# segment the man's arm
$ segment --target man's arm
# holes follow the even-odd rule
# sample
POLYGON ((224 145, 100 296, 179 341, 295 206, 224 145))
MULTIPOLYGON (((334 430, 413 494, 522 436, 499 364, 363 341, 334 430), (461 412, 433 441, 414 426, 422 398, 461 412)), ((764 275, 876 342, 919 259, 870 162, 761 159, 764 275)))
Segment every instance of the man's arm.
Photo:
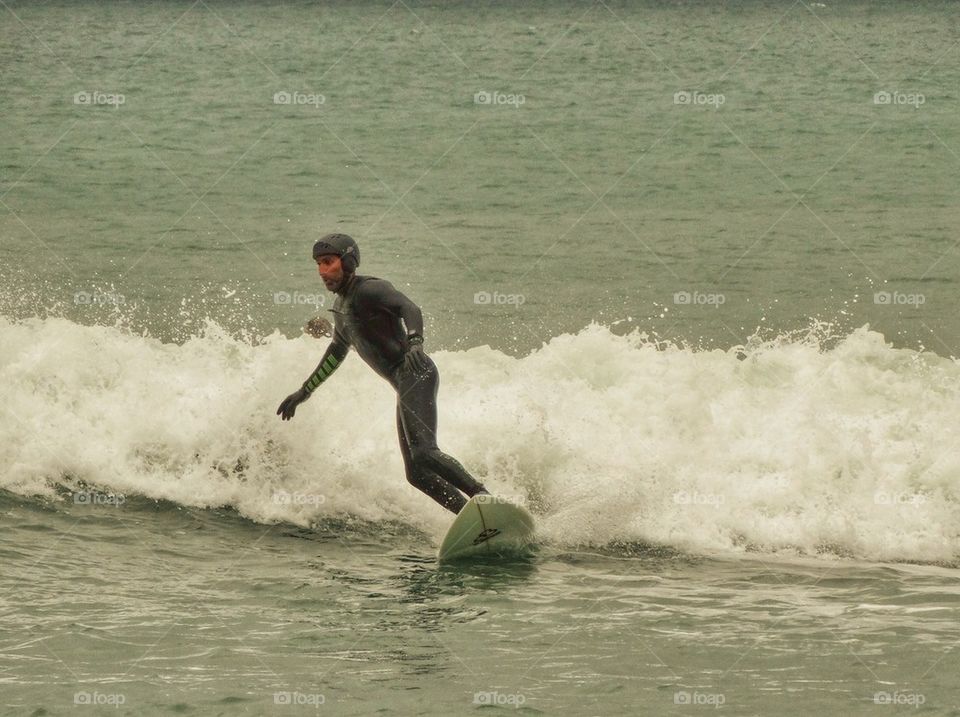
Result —
POLYGON ((422 339, 423 335, 423 319, 421 309, 405 295, 394 287, 387 281, 380 279, 364 284, 364 289, 369 292, 366 298, 372 302, 381 306, 403 320, 408 336, 416 335, 422 339))
POLYGON ((303 383, 302 388, 308 396, 324 381, 329 377, 345 358, 348 352, 348 345, 339 331, 335 331, 333 339, 321 359, 317 367, 307 380, 303 383))
POLYGON ((423 321, 421 309, 401 292, 395 289, 389 282, 382 280, 366 284, 372 289, 369 298, 402 320, 406 328, 406 346, 404 360, 404 364, 407 369, 417 373, 424 373, 429 367, 428 360, 423 348, 424 339, 423 334, 423 321))
POLYGON ((280 405, 276 413, 281 416, 282 420, 289 420, 294 417, 297 406, 309 398, 312 393, 322 382, 328 378, 344 359, 348 351, 349 345, 340 332, 335 329, 333 338, 316 369, 298 390, 286 398, 280 405))

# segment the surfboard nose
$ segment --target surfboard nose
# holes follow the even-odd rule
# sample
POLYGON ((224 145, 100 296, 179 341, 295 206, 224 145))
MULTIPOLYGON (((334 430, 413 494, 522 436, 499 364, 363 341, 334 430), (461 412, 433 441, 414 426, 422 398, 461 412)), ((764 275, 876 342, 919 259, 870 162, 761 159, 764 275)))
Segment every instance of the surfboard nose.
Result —
POLYGON ((472 497, 455 518, 441 544, 438 554, 438 561, 465 558, 474 555, 505 553, 515 551, 531 543, 534 527, 533 517, 523 508, 503 498, 489 494, 479 494, 472 497))

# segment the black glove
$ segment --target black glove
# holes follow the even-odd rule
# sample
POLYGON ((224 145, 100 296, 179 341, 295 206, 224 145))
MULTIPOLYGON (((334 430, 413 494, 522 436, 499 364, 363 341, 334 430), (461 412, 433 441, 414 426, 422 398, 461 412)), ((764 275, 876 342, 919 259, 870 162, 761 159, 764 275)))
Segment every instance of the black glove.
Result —
POLYGON ((305 389, 301 388, 283 400, 276 413, 281 416, 282 420, 289 420, 294 417, 297 406, 311 396, 305 389))
POLYGON ((405 368, 419 374, 425 372, 428 367, 426 354, 423 349, 423 338, 417 335, 409 337, 409 347, 405 356, 404 361, 405 368))

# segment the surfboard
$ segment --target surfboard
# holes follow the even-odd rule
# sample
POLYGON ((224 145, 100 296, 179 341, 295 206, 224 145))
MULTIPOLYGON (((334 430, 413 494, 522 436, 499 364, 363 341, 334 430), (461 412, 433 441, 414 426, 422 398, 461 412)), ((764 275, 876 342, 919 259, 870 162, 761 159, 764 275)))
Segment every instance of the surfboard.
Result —
POLYGON ((456 516, 441 544, 437 557, 440 562, 480 555, 515 552, 520 550, 532 541, 534 522, 529 512, 523 508, 496 496, 485 494, 480 494, 471 498, 456 516))

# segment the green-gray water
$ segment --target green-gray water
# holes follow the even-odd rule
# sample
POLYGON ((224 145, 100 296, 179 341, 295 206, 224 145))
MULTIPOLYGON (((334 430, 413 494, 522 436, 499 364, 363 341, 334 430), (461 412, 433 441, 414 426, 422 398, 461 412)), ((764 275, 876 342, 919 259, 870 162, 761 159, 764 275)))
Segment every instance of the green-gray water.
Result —
POLYGON ((958 409, 957 170, 960 163, 960 17, 953 2, 585 3, 6 2, 0 3, 0 522, 0 711, 4 714, 664 714, 957 714, 958 409), (300 335, 303 322, 330 304, 310 258, 311 242, 329 230, 351 233, 361 243, 362 271, 389 279, 425 308, 428 347, 442 371, 440 443, 498 493, 526 503, 537 518, 541 549, 527 560, 438 567, 434 551, 451 517, 403 481, 389 388, 354 356, 289 425, 277 421, 274 408, 314 367, 324 345, 300 335))

